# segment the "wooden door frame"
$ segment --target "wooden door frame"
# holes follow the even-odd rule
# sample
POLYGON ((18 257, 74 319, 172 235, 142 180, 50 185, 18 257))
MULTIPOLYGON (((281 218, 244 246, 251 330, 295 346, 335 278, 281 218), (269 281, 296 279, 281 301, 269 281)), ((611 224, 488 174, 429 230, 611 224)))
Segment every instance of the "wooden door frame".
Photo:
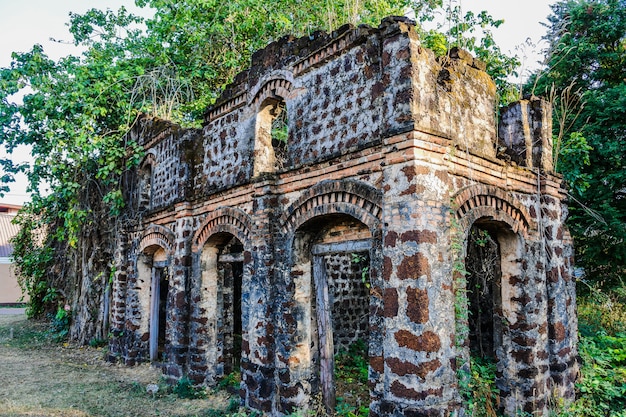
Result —
MULTIPOLYGON (((221 354, 224 373, 224 377, 228 373, 235 371, 240 372, 242 352, 241 348, 235 351, 235 345, 234 341, 235 333, 235 316, 237 312, 235 309, 237 303, 234 298, 236 293, 235 288, 235 278, 233 272, 233 264, 240 263, 244 266, 241 272, 241 285, 239 289, 239 315, 242 322, 241 299, 243 291, 243 276, 245 268, 244 255, 243 251, 234 253, 219 254, 217 260, 217 267, 218 281, 221 282, 221 288, 218 288, 218 309, 221 302, 222 307, 220 312, 223 318, 227 313, 224 308, 225 286, 224 265, 229 263, 232 276, 232 306, 232 321, 230 329, 225 329, 225 326, 218 326, 218 330, 222 328, 222 350, 221 354), (224 336, 224 332, 230 332, 232 340, 232 346, 227 346, 224 336), (228 347, 231 350, 230 359, 233 363, 227 366, 226 361, 228 357, 227 352, 228 347), (234 363, 239 362, 239 369, 235 369, 234 363), (227 372, 231 365, 233 365, 233 369, 227 372), (236 361, 235 355, 239 356, 236 361)), ((243 334, 243 327, 241 330, 243 334)))
POLYGON ((322 398, 327 412, 334 413, 336 399, 335 394, 334 371, 334 349, 332 316, 328 290, 328 283, 323 256, 331 254, 343 254, 348 253, 371 252, 373 245, 371 238, 333 243, 321 243, 313 245, 311 249, 313 276, 315 287, 316 297, 317 331, 319 340, 320 366, 320 382, 322 393, 322 398))
POLYGON ((154 362, 158 360, 159 337, 159 329, 160 325, 159 314, 161 299, 160 301, 161 280, 163 277, 164 271, 167 266, 167 262, 154 262, 151 268, 151 290, 150 311, 149 334, 149 353, 150 361, 154 362))

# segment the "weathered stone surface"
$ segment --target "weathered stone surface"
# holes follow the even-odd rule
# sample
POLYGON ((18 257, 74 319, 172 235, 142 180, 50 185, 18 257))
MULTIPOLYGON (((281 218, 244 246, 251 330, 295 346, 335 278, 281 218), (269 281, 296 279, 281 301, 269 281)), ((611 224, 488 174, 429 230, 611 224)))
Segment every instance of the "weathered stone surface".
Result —
POLYGON ((414 351, 427 352, 437 352, 441 347, 441 343, 438 335, 431 331, 427 331, 420 335, 416 335, 411 332, 404 330, 400 330, 393 335, 400 347, 405 347, 414 351))
POLYGON ((347 26, 332 34, 317 33, 302 39, 286 37, 253 54, 252 67, 242 73, 206 113, 203 129, 183 129, 171 123, 145 116, 138 119, 130 136, 147 151, 140 166, 128 175, 125 192, 129 223, 119 234, 112 293, 110 358, 130 365, 149 360, 160 363, 171 380, 186 375, 196 384, 213 385, 239 366, 241 377, 242 404, 276 416, 309 406, 314 398, 336 394, 320 391, 321 362, 334 354, 327 345, 345 349, 360 339, 366 342, 370 363, 369 382, 371 414, 375 416, 441 416, 462 412, 456 368, 464 366, 476 337, 458 338, 457 324, 470 323, 467 317, 455 317, 455 305, 481 288, 467 288, 460 273, 473 226, 486 231, 499 247, 497 277, 487 284, 494 290, 489 302, 494 317, 487 331, 501 374, 497 375, 502 407, 507 414, 532 407, 535 414, 547 414, 548 396, 573 399, 576 373, 576 310, 572 242, 564 224, 566 211, 560 177, 552 173, 549 107, 541 100, 522 101, 506 110, 496 139, 495 86, 480 61, 458 48, 442 60, 421 45, 414 27, 404 18, 388 18, 377 28, 347 26), (278 114, 286 115, 287 141, 280 144, 272 134, 278 114))

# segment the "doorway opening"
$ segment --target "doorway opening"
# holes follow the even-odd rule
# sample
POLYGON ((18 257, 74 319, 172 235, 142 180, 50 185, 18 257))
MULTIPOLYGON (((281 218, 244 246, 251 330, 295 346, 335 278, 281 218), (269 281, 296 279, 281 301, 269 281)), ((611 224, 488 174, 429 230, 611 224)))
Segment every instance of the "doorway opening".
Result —
POLYGON ((169 286, 169 277, 167 265, 167 259, 164 249, 158 248, 152 256, 150 299, 149 348, 150 360, 153 362, 162 362, 166 361, 166 346, 168 342, 167 333, 167 321, 169 286))
POLYGON ((218 258, 218 273, 223 284, 222 289, 222 314, 223 320, 221 328, 224 346, 223 356, 224 376, 240 372, 242 339, 242 310, 241 299, 242 295, 243 263, 243 246, 238 239, 232 237, 225 246, 221 249, 218 258))
POLYGON ((473 224, 468 235, 465 267, 468 273, 466 283, 468 307, 469 352, 472 364, 479 364, 483 372, 480 377, 487 381, 493 379, 489 386, 497 387, 499 391, 494 391, 484 400, 485 407, 501 410, 503 402, 501 397, 509 391, 507 382, 514 378, 515 370, 507 365, 511 349, 503 345, 510 344, 510 331, 509 326, 518 320, 518 315, 513 311, 512 300, 517 290, 512 282, 520 281, 523 274, 520 264, 522 256, 523 241, 521 237, 513 231, 507 223, 495 221, 490 218, 480 218, 473 224))
POLYGON ((316 218, 303 225, 296 236, 295 245, 296 250, 294 272, 300 270, 310 284, 311 353, 310 357, 313 373, 311 380, 312 394, 320 393, 326 412, 331 415, 335 413, 336 407, 356 413, 359 409, 368 407, 370 402, 368 382, 369 369, 370 291, 370 253, 372 246, 371 234, 366 225, 347 215, 336 214, 316 218))
POLYGON ((468 318, 470 353, 473 356, 494 361, 496 357, 495 350, 499 338, 494 326, 497 321, 496 316, 500 302, 501 262, 500 247, 498 243, 497 230, 488 223, 477 223, 472 226, 468 238, 467 254, 465 264, 467 272, 468 318))
POLYGON ((201 297, 196 307, 201 332, 197 336, 203 346, 203 354, 206 359, 209 369, 206 376, 211 383, 227 379, 226 385, 230 387, 238 386, 240 379, 240 368, 241 364, 243 331, 242 308, 242 287, 245 268, 244 261, 244 248, 242 243, 230 233, 216 233, 209 238, 203 246, 200 258, 201 273, 200 278, 201 297))

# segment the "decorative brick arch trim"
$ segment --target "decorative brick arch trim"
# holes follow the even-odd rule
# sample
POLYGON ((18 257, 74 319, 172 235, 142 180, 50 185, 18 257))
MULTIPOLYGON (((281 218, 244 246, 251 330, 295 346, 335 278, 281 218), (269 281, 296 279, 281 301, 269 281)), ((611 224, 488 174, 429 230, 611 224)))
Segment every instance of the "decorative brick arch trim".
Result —
POLYGON ((382 220, 382 195, 380 191, 364 183, 353 181, 337 181, 329 180, 321 182, 304 192, 283 214, 280 219, 280 230, 283 235, 296 230, 307 221, 319 216, 331 214, 347 214, 367 225, 374 237, 380 233, 380 227, 382 220))
POLYGON ((158 225, 150 225, 144 233, 138 245, 139 253, 143 252, 148 248, 152 246, 158 246, 164 249, 169 257, 174 247, 175 235, 166 227, 158 225))
POLYGON ((214 234, 223 232, 231 234, 236 237, 247 247, 252 239, 251 233, 252 227, 252 222, 249 216, 241 210, 229 207, 222 207, 210 213, 204 220, 193 237, 192 244, 192 252, 197 252, 202 249, 207 240, 214 234))
POLYGON ((141 162, 139 166, 141 171, 142 170, 143 170, 148 166, 154 167, 156 164, 156 152, 154 149, 150 149, 144 157, 141 162))
POLYGON ((468 231, 472 224, 477 220, 483 217, 489 217, 495 220, 504 222, 511 226, 512 230, 525 236, 532 230, 536 230, 536 225, 522 204, 516 202, 505 192, 498 188, 487 185, 476 185, 465 189, 456 194, 454 198, 454 203, 456 208, 455 215, 463 230, 468 231))
POLYGON ((285 78, 281 75, 276 78, 270 79, 264 82, 251 96, 251 105, 258 110, 262 104, 266 99, 279 97, 283 99, 289 98, 293 89, 293 83, 289 80, 285 78))

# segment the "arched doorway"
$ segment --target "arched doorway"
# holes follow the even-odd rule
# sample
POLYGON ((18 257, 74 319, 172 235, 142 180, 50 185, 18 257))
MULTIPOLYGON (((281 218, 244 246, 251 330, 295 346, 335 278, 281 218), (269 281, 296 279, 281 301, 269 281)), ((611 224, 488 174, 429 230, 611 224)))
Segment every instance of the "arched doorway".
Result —
POLYGON ((346 214, 332 214, 311 219, 299 228, 294 238, 294 263, 291 275, 300 276, 310 287, 309 292, 310 336, 311 389, 312 395, 321 394, 326 413, 334 413, 337 399, 341 399, 346 407, 369 406, 369 390, 367 384, 369 367, 370 299, 370 253, 373 247, 370 229, 366 225, 346 214))
POLYGON ((167 319, 169 287, 169 275, 168 268, 169 262, 166 251, 158 245, 153 245, 145 248, 139 257, 137 266, 140 301, 146 314, 146 320, 142 320, 143 326, 147 332, 149 359, 153 362, 160 362, 165 360, 166 346, 168 342, 167 335, 167 319))
POLYGON ((468 233, 465 259, 468 318, 469 355, 475 360, 481 361, 484 366, 492 367, 495 373, 495 382, 501 393, 505 394, 510 391, 509 383, 514 377, 515 369, 509 367, 511 338, 509 326, 516 323, 517 318, 511 304, 516 290, 511 282, 519 282, 522 274, 521 265, 522 239, 506 222, 496 221, 489 217, 482 217, 473 223, 468 233))
POLYGON ((228 233, 219 233, 210 237, 203 246, 200 258, 201 278, 200 288, 201 292, 200 302, 197 308, 199 320, 206 323, 202 331, 207 333, 207 339, 205 343, 207 363, 214 369, 214 378, 219 379, 231 374, 237 379, 240 372, 242 339, 243 335, 242 316, 242 285, 244 273, 244 249, 242 243, 235 237, 228 233))
POLYGON ((501 294, 500 290, 501 274, 501 256, 498 241, 497 229, 493 224, 477 222, 473 225, 468 236, 467 251, 465 266, 468 273, 467 277, 468 303, 468 319, 470 350, 471 355, 495 361, 495 347, 501 344, 501 333, 496 315, 501 308, 501 294))

